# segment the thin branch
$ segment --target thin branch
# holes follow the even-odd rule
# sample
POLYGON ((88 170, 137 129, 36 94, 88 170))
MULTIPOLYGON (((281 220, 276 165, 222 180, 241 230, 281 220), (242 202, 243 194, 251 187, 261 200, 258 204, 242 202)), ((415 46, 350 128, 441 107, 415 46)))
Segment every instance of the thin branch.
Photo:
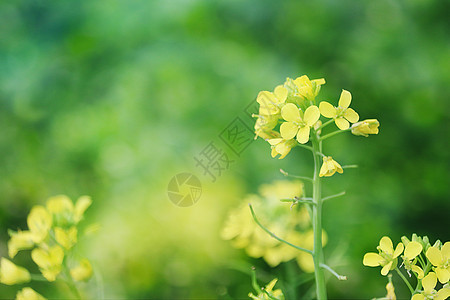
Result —
POLYGON ((335 120, 333 119, 331 119, 329 120, 321 125, 321 126, 316 129, 317 132, 323 128, 330 124, 335 120))
POLYGON ((402 279, 408 287, 412 295, 414 294, 414 290, 409 282, 397 267, 397 268, 394 269, 396 270, 398 274, 402 279))
POLYGON ((313 182, 313 179, 308 177, 303 176, 291 175, 287 172, 282 169, 280 169, 280 172, 285 176, 301 179, 311 182, 313 182))
POLYGON ((347 193, 344 190, 343 192, 329 196, 323 198, 322 200, 324 201, 338 197, 343 196, 347 193))
POLYGON ((312 152, 314 152, 312 147, 310 146, 305 145, 301 144, 296 145, 299 146, 308 150, 312 152))
POLYGON ((335 135, 345 132, 350 130, 351 128, 344 130, 338 130, 328 134, 320 138, 319 141, 323 141, 335 135))
POLYGON ((347 280, 347 276, 341 275, 340 275, 330 267, 328 265, 321 263, 320 266, 321 267, 327 270, 331 273, 339 280, 347 280))
POLYGON ((313 252, 310 250, 297 246, 286 241, 280 238, 273 233, 261 224, 258 220, 251 204, 249 204, 249 207, 251 211, 252 216, 254 220, 261 229, 262 229, 271 236, 277 240, 290 246, 297 249, 298 250, 303 251, 312 255, 313 255, 313 252))
POLYGON ((356 164, 352 165, 346 165, 342 166, 343 169, 358 168, 358 165, 354 165, 356 164))

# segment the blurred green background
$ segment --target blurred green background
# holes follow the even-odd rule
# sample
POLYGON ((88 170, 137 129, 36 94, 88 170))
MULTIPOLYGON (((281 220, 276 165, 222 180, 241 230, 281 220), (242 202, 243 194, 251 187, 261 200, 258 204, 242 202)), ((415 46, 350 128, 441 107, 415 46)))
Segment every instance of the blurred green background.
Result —
MULTIPOLYGON (((91 195, 94 201, 85 223, 98 222, 102 228, 96 235, 85 240, 83 250, 100 271, 106 298, 211 299, 246 299, 251 289, 249 267, 255 264, 263 284, 278 275, 281 288, 301 272, 293 261, 288 273, 283 266, 272 270, 261 260, 249 258, 220 239, 220 231, 228 211, 241 203, 245 195, 256 191, 259 185, 284 177, 277 171, 281 168, 295 174, 307 175, 311 171, 309 154, 297 148, 283 160, 271 159, 269 145, 260 139, 252 143, 239 157, 230 155, 235 160, 214 183, 196 167, 194 158, 212 141, 223 147, 218 136, 235 117, 240 116, 260 90, 271 90, 287 78, 307 74, 312 78, 327 78, 319 98, 336 103, 342 87, 353 92, 352 107, 364 118, 379 118, 380 135, 367 138, 341 134, 325 146, 325 151, 343 164, 359 164, 358 168, 326 180, 325 194, 347 190, 347 196, 329 202, 325 207, 325 225, 329 238, 325 255, 335 258, 336 269, 349 277, 348 281, 329 280, 329 296, 333 299, 365 299, 384 295, 386 282, 377 269, 362 266, 363 253, 374 250, 381 236, 388 235, 398 242, 401 236, 416 233, 445 241, 450 239, 449 202, 449 98, 450 68, 448 0, 377 1, 197 1, 179 0, 157 1, 63 1, 17 0, 0 3, 0 214, 0 256, 7 256, 7 229, 26 228, 26 217, 32 205, 44 203, 49 196, 65 193, 74 199, 81 195, 91 195), (176 207, 167 197, 167 185, 172 176, 181 172, 191 172, 198 175, 203 185, 203 193, 197 204, 187 208, 176 207)), ((57 297, 67 292, 50 284, 31 285, 43 295, 57 297)), ((0 295, 4 298, 14 297, 17 288, 0 285, 0 295)), ((20 253, 14 261, 26 266, 33 266, 28 253, 20 253)), ((395 277, 400 295, 406 292, 395 277)))

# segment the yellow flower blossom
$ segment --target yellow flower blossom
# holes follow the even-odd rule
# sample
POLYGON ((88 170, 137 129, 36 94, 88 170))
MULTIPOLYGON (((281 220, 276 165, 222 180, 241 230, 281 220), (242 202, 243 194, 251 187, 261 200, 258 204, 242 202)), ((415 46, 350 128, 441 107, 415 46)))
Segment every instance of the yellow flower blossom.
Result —
POLYGON ((251 298, 255 300, 270 300, 272 299, 285 300, 283 292, 279 289, 273 290, 274 287, 278 279, 274 279, 268 284, 267 284, 263 291, 258 291, 258 295, 255 296, 252 292, 247 295, 251 298))
POLYGON ((281 115, 286 122, 282 123, 280 127, 280 133, 282 138, 289 140, 296 136, 298 143, 304 144, 308 142, 310 134, 310 130, 313 125, 319 120, 320 116, 320 112, 318 107, 313 105, 307 108, 303 114, 296 105, 292 103, 288 103, 283 107, 281 111, 281 115))
POLYGON ((416 273, 417 273, 419 279, 422 279, 424 276, 424 272, 419 266, 415 265, 416 262, 415 258, 422 252, 423 248, 423 247, 419 242, 415 241, 408 242, 405 247, 404 254, 403 257, 402 255, 404 265, 407 270, 411 270, 416 273))
POLYGON ((278 122, 278 118, 275 116, 266 116, 262 115, 257 118, 254 128, 255 130, 255 140, 258 136, 264 139, 274 138, 274 133, 272 133, 273 128, 274 129, 278 122))
POLYGON ((8 253, 11 258, 14 258, 18 251, 30 249, 34 246, 34 241, 35 239, 33 233, 30 231, 20 231, 20 230, 17 232, 9 231, 9 233, 11 237, 9 241, 8 242, 8 253))
POLYGON ((384 277, 388 274, 390 270, 392 270, 396 268, 398 260, 397 257, 400 256, 404 249, 404 245, 401 243, 398 244, 394 250, 392 241, 389 237, 385 236, 381 238, 378 248, 379 253, 369 253, 371 252, 365 254, 363 260, 363 264, 366 266, 374 267, 378 266, 382 266, 381 273, 384 277))
POLYGON ((283 159, 291 150, 291 149, 295 147, 296 144, 294 140, 286 140, 282 138, 272 138, 274 139, 269 139, 268 141, 271 146, 272 152, 271 150, 271 155, 274 159, 278 154, 279 156, 280 154, 279 159, 283 159))
POLYGON ((359 136, 363 136, 368 137, 369 134, 376 134, 380 133, 378 128, 380 124, 378 120, 376 119, 368 119, 363 121, 355 123, 351 126, 351 130, 352 134, 359 136))
POLYGON ((435 289, 437 282, 437 277, 435 273, 434 272, 430 272, 427 276, 425 276, 422 280, 423 291, 418 294, 413 295, 412 299, 410 300, 427 300, 425 299, 442 300, 447 299, 450 295, 450 288, 447 286, 445 286, 437 292, 435 289))
POLYGON ((41 243, 47 236, 49 230, 50 230, 52 223, 52 217, 43 206, 34 206, 31 210, 28 216, 27 221, 29 229, 32 234, 32 238, 35 243, 41 243))
POLYGON ((92 203, 91 197, 87 196, 82 196, 80 197, 79 197, 75 204, 74 211, 74 219, 75 223, 79 223, 82 219, 85 212, 90 206, 92 203))
POLYGON ((39 267, 44 277, 49 281, 55 281, 56 277, 61 271, 62 264, 64 257, 64 252, 62 248, 56 245, 52 247, 47 250, 40 248, 36 248, 31 252, 31 256, 33 260, 39 267))
POLYGON ((353 109, 349 108, 351 101, 351 94, 349 91, 343 90, 338 103, 338 107, 335 107, 329 103, 324 101, 320 103, 319 108, 322 115, 328 118, 333 118, 337 127, 342 130, 345 130, 349 128, 349 122, 354 123, 358 122, 359 116, 353 109))
POLYGON ((257 101, 260 105, 259 112, 260 115, 276 115, 280 113, 280 108, 285 102, 287 98, 288 92, 286 88, 280 85, 275 88, 273 94, 272 92, 264 91, 260 92, 257 97, 257 101))
POLYGON ((333 175, 337 172, 342 174, 343 170, 340 164, 334 160, 331 156, 324 156, 323 159, 323 163, 320 170, 319 176, 322 177, 329 177, 333 175))
POLYGON ((17 293, 16 298, 16 300, 45 300, 47 299, 29 287, 25 287, 17 293))
POLYGON ((74 205, 70 198, 65 195, 60 195, 49 198, 46 204, 47 209, 50 214, 52 214, 54 220, 55 226, 64 227, 71 226, 77 224, 83 217, 83 215, 87 208, 91 205, 92 201, 90 197, 86 196, 80 197, 74 205))
POLYGON ((79 264, 79 265, 74 268, 73 267, 70 271, 71 277, 76 281, 86 281, 91 277, 93 272, 92 267, 88 259, 82 259, 79 264))
POLYGON ((22 267, 16 265, 9 260, 5 258, 1 258, 0 265, 0 282, 6 285, 22 284, 30 281, 31 280, 29 271, 22 267))
POLYGON ((77 242, 77 227, 73 226, 67 230, 63 229, 64 228, 56 227, 54 228, 55 234, 55 238, 58 243, 66 249, 69 249, 73 247, 77 242))
POLYGON ((426 256, 431 263, 435 267, 433 268, 439 280, 443 284, 449 282, 450 276, 450 242, 446 242, 440 250, 434 246, 429 248, 426 253, 426 256))
POLYGON ((323 78, 312 80, 309 79, 308 76, 304 75, 300 77, 299 77, 294 80, 294 84, 296 85, 296 91, 297 91, 294 95, 314 102, 316 97, 320 91, 321 85, 325 84, 325 79, 323 78))

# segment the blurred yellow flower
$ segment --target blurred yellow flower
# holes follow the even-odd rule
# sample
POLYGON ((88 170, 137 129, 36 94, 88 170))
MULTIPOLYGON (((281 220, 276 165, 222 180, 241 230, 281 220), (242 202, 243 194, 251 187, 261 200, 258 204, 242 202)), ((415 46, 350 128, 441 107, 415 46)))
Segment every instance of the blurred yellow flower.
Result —
POLYGON ((324 156, 323 159, 323 163, 320 170, 319 176, 322 177, 329 177, 333 175, 337 172, 342 174, 343 170, 340 164, 334 160, 331 156, 324 156))
POLYGON ((423 247, 419 242, 415 241, 408 242, 405 247, 404 254, 403 257, 402 255, 404 265, 407 270, 411 270, 416 273, 417 273, 419 279, 422 279, 424 276, 424 271, 419 266, 415 265, 416 262, 415 258, 422 252, 423 248, 423 247))
POLYGON ((379 253, 369 253, 371 252, 365 254, 363 260, 363 264, 366 266, 374 267, 378 266, 382 266, 381 273, 384 277, 388 274, 390 270, 392 270, 396 268, 398 260, 397 257, 400 256, 404 249, 404 245, 401 243, 398 244, 394 250, 392 241, 389 237, 385 236, 381 238, 378 248, 379 253))
POLYGON ((293 139, 296 136, 298 143, 304 144, 308 142, 310 134, 310 130, 313 125, 319 120, 320 116, 320 112, 318 106, 310 106, 305 110, 304 114, 296 105, 292 103, 288 103, 283 107, 281 111, 281 116, 288 122, 283 122, 280 127, 280 131, 281 137, 287 140, 293 139))
POLYGON ((389 281, 387 285, 386 286, 387 294, 385 298, 383 299, 390 300, 394 300, 398 299, 396 297, 395 290, 394 286, 392 282, 392 275, 390 275, 389 281))
POLYGON ((446 242, 440 250, 434 246, 429 248, 426 253, 426 256, 431 263, 434 267, 433 269, 437 276, 437 277, 442 284, 449 282, 450 276, 450 242, 446 242))
POLYGON ((349 128, 349 122, 355 123, 359 120, 359 116, 353 109, 349 108, 351 101, 351 94, 349 91, 343 90, 338 103, 338 107, 335 107, 328 102, 324 101, 319 104, 319 108, 322 115, 328 118, 333 118, 338 128, 342 130, 345 130, 349 128))
POLYGON ((79 197, 75 204, 74 211, 74 219, 75 223, 79 223, 82 219, 85 212, 91 205, 92 204, 92 200, 91 197, 87 196, 83 196, 79 197))
POLYGON ((31 280, 29 271, 22 267, 16 265, 9 260, 5 258, 1 258, 0 265, 0 282, 6 285, 22 284, 30 281, 31 280))
POLYGON ((368 137, 369 134, 376 134, 380 133, 378 128, 380 124, 378 120, 374 119, 368 119, 363 121, 355 123, 351 126, 351 130, 352 134, 359 136, 363 136, 368 137))
POLYGON ((17 293, 16 298, 16 300, 45 300, 47 299, 29 287, 25 287, 17 293))
POLYGON ((52 223, 52 217, 43 206, 34 206, 31 210, 28 216, 27 222, 29 229, 32 234, 32 238, 35 243, 41 243, 47 236, 49 230, 50 230, 52 223))
POLYGON ((8 242, 8 253, 11 258, 14 258, 17 253, 22 250, 31 249, 34 245, 34 241, 35 239, 33 233, 30 231, 20 231, 20 230, 17 232, 9 231, 9 233, 11 237, 9 241, 8 242))
POLYGON ((425 299, 442 300, 447 299, 450 295, 450 288, 447 286, 445 286, 437 292, 435 289, 437 282, 437 277, 435 273, 434 272, 430 272, 429 274, 422 279, 422 283, 423 291, 418 294, 413 295, 412 299, 410 300, 427 300, 425 299))
POLYGON ((73 226, 67 230, 63 229, 64 228, 56 227, 54 228, 55 236, 56 241, 62 246, 66 249, 69 249, 73 247, 77 242, 77 230, 76 226, 73 226))
POLYGON ((273 290, 274 287, 278 279, 273 279, 269 284, 268 283, 264 289, 263 288, 264 291, 259 292, 257 296, 256 296, 252 293, 247 294, 249 297, 255 300, 271 300, 275 299, 280 300, 285 300, 283 292, 279 289, 273 290))
POLYGON ((51 247, 47 250, 40 248, 36 248, 32 250, 31 255, 34 262, 39 266, 40 270, 45 278, 49 281, 55 281, 56 277, 61 271, 63 261, 64 257, 64 253, 63 249, 59 246, 55 245, 56 246, 51 247))
POLYGON ((257 101, 260 105, 259 112, 260 115, 276 115, 280 113, 280 106, 285 103, 288 93, 287 89, 281 85, 280 85, 275 88, 273 94, 272 92, 264 91, 260 92, 257 97, 257 101))
POLYGON ((294 84, 296 85, 296 92, 294 95, 314 102, 316 97, 320 91, 321 85, 325 84, 325 79, 323 78, 312 80, 309 79, 307 75, 302 75, 304 76, 299 77, 294 80, 294 84))
POLYGON ((71 277, 76 281, 86 281, 91 277, 93 272, 92 267, 89 261, 90 260, 83 258, 79 263, 79 265, 74 268, 73 267, 70 271, 71 277))

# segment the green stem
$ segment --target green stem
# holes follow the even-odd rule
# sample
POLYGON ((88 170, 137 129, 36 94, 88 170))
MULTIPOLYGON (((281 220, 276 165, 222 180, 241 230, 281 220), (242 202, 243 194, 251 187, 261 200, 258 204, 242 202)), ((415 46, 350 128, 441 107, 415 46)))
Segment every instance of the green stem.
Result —
POLYGON ((343 192, 336 194, 328 196, 323 198, 322 201, 324 201, 332 199, 338 197, 343 196, 347 193, 344 191, 343 192))
POLYGON ((322 264, 321 263, 321 267, 327 270, 331 273, 339 280, 347 280, 347 276, 341 275, 340 275, 330 267, 328 265, 322 264))
POLYGON ((309 177, 302 176, 292 175, 282 169, 280 169, 280 172, 285 176, 287 176, 300 179, 305 180, 312 183, 313 181, 313 179, 309 177))
POLYGON ((262 229, 271 236, 277 240, 290 246, 297 249, 298 250, 303 251, 312 255, 313 253, 313 252, 307 249, 297 246, 286 241, 280 238, 273 233, 261 224, 257 218, 251 204, 249 204, 249 207, 251 211, 252 216, 254 220, 261 229, 262 229))
POLYGON ((67 280, 65 281, 69 288, 72 292, 75 295, 76 299, 82 299, 82 298, 73 280, 68 267, 66 259, 64 259, 63 264, 63 271, 67 278, 67 280))
POLYGON ((331 119, 329 120, 321 125, 321 126, 316 129, 316 131, 318 131, 322 129, 333 122, 334 122, 334 119, 331 119))
POLYGON ((314 243, 313 258, 315 269, 316 292, 318 300, 326 300, 327 298, 325 279, 323 269, 321 266, 324 262, 322 239, 322 209, 321 188, 321 179, 319 175, 319 171, 321 166, 321 157, 316 152, 320 153, 322 149, 321 141, 317 137, 313 135, 312 138, 314 165, 313 188, 313 201, 316 205, 312 206, 312 218, 314 233, 314 243))
POLYGON ((397 267, 396 269, 395 267, 395 269, 398 274, 402 279, 408 287, 411 293, 412 296, 414 294, 414 290, 409 282, 397 267))
POLYGON ((338 130, 328 134, 324 136, 319 139, 321 141, 323 141, 335 135, 351 130, 351 128, 349 128, 345 130, 338 130))

